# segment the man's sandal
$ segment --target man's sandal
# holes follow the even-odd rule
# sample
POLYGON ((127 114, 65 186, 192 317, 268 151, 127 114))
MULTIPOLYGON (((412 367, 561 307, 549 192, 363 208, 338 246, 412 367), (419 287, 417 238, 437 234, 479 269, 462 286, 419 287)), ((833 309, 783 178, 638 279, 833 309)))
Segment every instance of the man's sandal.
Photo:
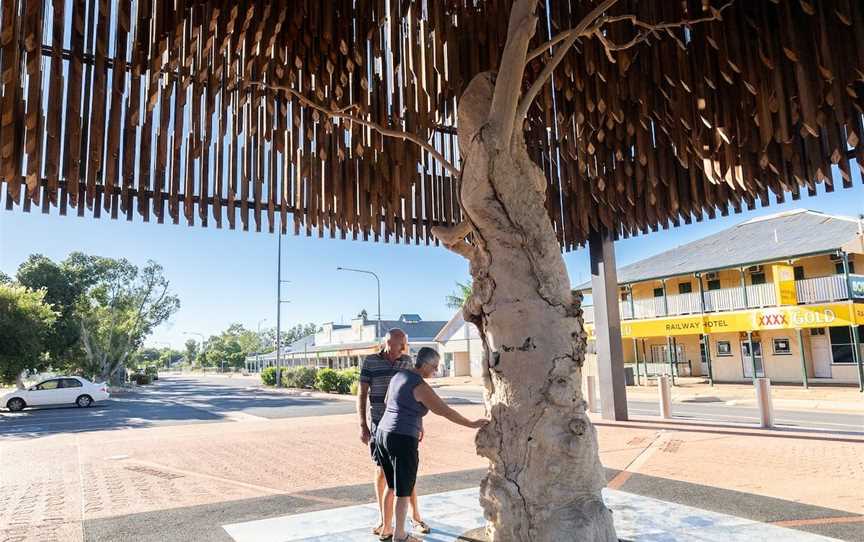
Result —
POLYGON ((379 532, 378 540, 382 542, 390 542, 394 540, 394 536, 393 533, 386 534, 380 534, 379 532))
POLYGON ((423 542, 422 540, 415 537, 410 534, 407 534, 405 538, 396 540, 395 536, 392 540, 394 542, 423 542))
POLYGON ((431 528, 424 521, 420 520, 418 521, 410 520, 413 526, 416 531, 422 534, 427 534, 431 532, 431 528))

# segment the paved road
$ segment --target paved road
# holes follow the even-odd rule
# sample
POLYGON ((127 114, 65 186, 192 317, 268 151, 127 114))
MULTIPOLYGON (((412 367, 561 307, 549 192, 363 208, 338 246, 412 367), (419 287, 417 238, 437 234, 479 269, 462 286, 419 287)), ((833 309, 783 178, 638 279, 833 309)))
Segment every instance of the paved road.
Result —
MULTIPOLYGON (((160 380, 153 386, 138 392, 113 397, 110 401, 91 408, 59 407, 26 410, 20 413, 0 412, 0 436, 33 437, 62 432, 73 432, 198 423, 209 423, 258 418, 276 419, 280 418, 347 414, 354 411, 354 402, 337 399, 293 396, 256 387, 252 378, 198 377, 194 378, 171 376, 160 380)), ((864 415, 844 414, 821 411, 802 412, 794 411, 776 411, 776 424, 802 429, 815 429, 838 432, 864 432, 864 415)), ((758 411, 754 408, 708 403, 675 403, 672 414, 678 419, 747 424, 758 423, 758 411)), ((482 403, 482 393, 477 390, 441 388, 437 392, 450 404, 482 403)), ((630 401, 630 414, 636 416, 658 416, 659 408, 655 402, 630 401)))
POLYGON ((0 412, 0 436, 30 437, 62 432, 73 432, 198 423, 212 423, 252 417, 278 418, 341 414, 353 412, 353 403, 342 400, 292 396, 251 386, 251 381, 238 380, 234 381, 224 378, 199 378, 169 377, 158 380, 155 385, 136 392, 116 395, 108 401, 86 409, 71 407, 56 407, 29 409, 18 413, 0 412))

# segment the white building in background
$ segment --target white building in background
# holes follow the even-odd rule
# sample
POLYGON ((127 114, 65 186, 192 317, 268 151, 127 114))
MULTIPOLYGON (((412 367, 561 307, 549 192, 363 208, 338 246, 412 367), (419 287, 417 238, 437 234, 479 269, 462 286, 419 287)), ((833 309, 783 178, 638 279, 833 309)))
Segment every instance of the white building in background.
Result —
POLYGON ((438 345, 438 349, 442 356, 442 365, 447 376, 482 376, 483 347, 479 332, 475 325, 464 321, 461 310, 458 310, 439 332, 435 338, 438 345))
MULTIPOLYGON (((281 366, 286 367, 304 366, 339 369, 359 366, 363 358, 380 350, 382 346, 383 336, 392 328, 401 328, 408 335, 410 352, 413 357, 423 346, 439 349, 435 337, 447 322, 441 321, 425 321, 417 314, 401 314, 398 320, 381 320, 379 332, 377 320, 368 318, 368 314, 364 311, 348 324, 336 324, 331 322, 323 324, 316 333, 306 336, 284 348, 281 353, 281 366)), ((247 371, 257 372, 265 367, 277 365, 277 355, 275 351, 259 356, 250 356, 246 361, 247 371)))

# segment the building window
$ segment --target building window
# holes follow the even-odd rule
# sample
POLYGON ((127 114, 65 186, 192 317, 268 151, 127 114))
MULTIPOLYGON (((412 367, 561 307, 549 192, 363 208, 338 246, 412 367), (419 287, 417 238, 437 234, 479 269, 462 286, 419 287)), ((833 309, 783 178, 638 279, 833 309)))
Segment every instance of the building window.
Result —
MULTIPOLYGON (((845 326, 829 327, 829 334, 830 338, 833 364, 849 364, 854 363, 852 336, 851 329, 845 326)), ((862 332, 864 332, 864 326, 859 326, 858 330, 860 338, 862 332)))
POLYGON ((765 272, 760 272, 758 273, 752 273, 750 276, 752 285, 760 285, 766 283, 765 272))
POLYGON ((773 341, 773 353, 776 355, 791 355, 791 344, 789 338, 774 338, 773 341))
MULTIPOLYGON (((835 268, 836 274, 844 274, 844 266, 842 261, 835 263, 835 268)), ((855 266, 853 261, 849 261, 849 273, 854 275, 855 271, 855 266)))
POLYGON ((793 270, 794 272, 794 279, 797 280, 804 280, 805 278, 804 266, 795 266, 793 270))
POLYGON ((660 288, 655 288, 654 291, 654 297, 656 298, 665 296, 664 295, 664 290, 661 286, 660 288))
POLYGON ((692 285, 689 281, 684 283, 680 283, 678 284, 678 288, 679 294, 687 294, 692 293, 692 285))
POLYGON ((715 279, 713 280, 709 280, 707 283, 708 290, 711 291, 717 290, 721 289, 720 281, 719 279, 715 279))
POLYGON ((730 341, 717 341, 717 356, 732 356, 732 350, 730 341))
POLYGON ((811 328, 810 331, 810 335, 813 336, 824 336, 825 334, 825 328, 811 328))

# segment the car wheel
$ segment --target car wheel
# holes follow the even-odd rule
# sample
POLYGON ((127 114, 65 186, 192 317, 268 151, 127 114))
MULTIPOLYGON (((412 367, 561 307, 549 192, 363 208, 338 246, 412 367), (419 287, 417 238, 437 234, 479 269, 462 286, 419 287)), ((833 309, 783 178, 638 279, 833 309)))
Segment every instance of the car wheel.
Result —
POLYGON ((26 407, 26 404, 24 400, 19 398, 11 398, 7 403, 7 407, 11 412, 15 412, 20 411, 26 407))
POLYGON ((93 402, 92 398, 88 395, 80 395, 76 401, 76 406, 84 408, 91 406, 93 402))

